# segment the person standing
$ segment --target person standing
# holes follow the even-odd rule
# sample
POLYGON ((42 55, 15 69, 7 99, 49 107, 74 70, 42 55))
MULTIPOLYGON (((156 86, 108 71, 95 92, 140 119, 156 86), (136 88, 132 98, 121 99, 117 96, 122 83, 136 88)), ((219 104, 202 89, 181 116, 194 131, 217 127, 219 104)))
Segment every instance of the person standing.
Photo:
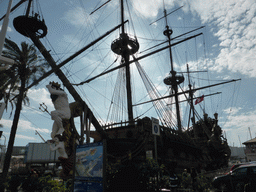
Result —
POLYGON ((184 169, 183 173, 182 174, 182 187, 184 187, 186 189, 190 187, 191 183, 191 176, 187 169, 184 169))

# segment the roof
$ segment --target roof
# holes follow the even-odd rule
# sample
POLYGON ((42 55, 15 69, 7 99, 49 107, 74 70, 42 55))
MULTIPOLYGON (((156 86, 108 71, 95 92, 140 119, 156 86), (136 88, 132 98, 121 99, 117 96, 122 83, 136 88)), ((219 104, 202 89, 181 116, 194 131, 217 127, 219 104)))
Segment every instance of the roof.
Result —
POLYGON ((242 165, 237 168, 250 167, 255 167, 256 165, 255 163, 251 163, 243 165, 242 165))
POLYGON ((249 140, 243 143, 243 144, 247 145, 245 144, 256 143, 256 138, 249 140))
POLYGON ((14 156, 25 155, 26 147, 24 146, 15 146, 13 147, 12 156, 14 156))

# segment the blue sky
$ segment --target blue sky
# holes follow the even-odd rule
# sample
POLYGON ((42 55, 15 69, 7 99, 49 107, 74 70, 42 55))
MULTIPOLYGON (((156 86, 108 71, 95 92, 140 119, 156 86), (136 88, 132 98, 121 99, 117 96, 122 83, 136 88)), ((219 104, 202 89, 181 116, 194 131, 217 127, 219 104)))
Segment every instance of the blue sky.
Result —
MULTIPOLYGON (((168 22, 174 32, 172 37, 204 25, 206 27, 200 31, 205 35, 173 48, 174 66, 176 71, 186 71, 186 63, 190 65, 190 70, 208 70, 207 74, 203 72, 197 79, 205 79, 209 84, 221 82, 218 80, 242 78, 241 81, 223 86, 215 87, 210 90, 212 93, 220 91, 223 93, 206 99, 201 105, 211 117, 215 112, 219 112, 219 124, 223 129, 230 145, 240 146, 240 141, 245 142, 251 138, 247 127, 250 127, 253 139, 256 135, 256 108, 255 104, 256 50, 256 2, 252 0, 228 0, 224 1, 216 0, 170 0, 164 2, 168 13, 184 4, 183 8, 168 17, 168 22)), ((40 2, 40 7, 48 29, 48 35, 40 41, 50 50, 55 60, 59 63, 81 48, 120 23, 118 0, 113 0, 94 14, 89 15, 93 10, 104 2, 92 0, 82 1, 60 0, 46 0, 40 2)), ((42 142, 39 136, 34 134, 36 129, 45 139, 50 139, 51 128, 53 123, 48 114, 41 112, 38 108, 40 103, 44 102, 48 107, 49 112, 53 110, 49 94, 45 86, 51 81, 61 81, 53 74, 31 89, 28 95, 30 99, 30 106, 23 106, 15 142, 15 146, 23 146, 30 142, 42 142)), ((165 27, 164 19, 150 25, 150 23, 163 16, 163 0, 132 0, 128 2, 129 10, 125 12, 125 17, 130 19, 125 30, 131 35, 136 35, 140 44, 140 52, 166 38, 161 34, 165 27)), ((79 83, 101 72, 113 63, 116 57, 110 50, 111 42, 119 36, 118 30, 61 68, 72 83, 79 83)), ((111 93, 113 89, 111 85, 115 82, 115 73, 75 88, 91 108, 96 117, 102 122, 106 121, 109 103, 112 97, 111 93)), ((166 94, 166 87, 162 82, 170 70, 168 52, 162 52, 140 62, 151 79, 158 87, 162 95, 166 94)), ((13 27, 12 22, 15 17, 24 14, 25 4, 10 15, 10 22, 7 37, 19 44, 23 41, 31 43, 29 39, 18 33, 13 27)), ((8 141, 13 117, 10 117, 10 110, 3 115, 0 121, 4 126, 3 131, 8 141)), ((135 90, 139 96, 134 97, 134 102, 139 102, 145 96, 140 91, 144 88, 140 87, 135 90)), ((7 1, 0 1, 0 10, 1 16, 7 11, 7 1)), ((182 104, 182 116, 184 120, 188 117, 186 106, 182 104)), ((149 106, 140 106, 135 109, 135 116, 145 109, 149 106)), ((139 85, 140 80, 135 76, 134 84, 139 85)), ((198 95, 207 94, 203 90, 195 94, 198 95)), ((150 117, 156 115, 150 111, 146 115, 150 117)), ((73 102, 72 96, 68 93, 69 101, 73 102)), ((79 121, 76 119, 77 130, 80 126, 79 121)), ((136 73, 134 65, 130 68, 136 73)), ((13 0, 14 6, 19 0, 13 0)), ((137 53, 137 57, 145 53, 137 53)), ((3 137, 0 142, 4 143, 3 137)), ((182 87, 186 89, 187 84, 182 87)), ((118 65, 114 62, 113 66, 118 65)), ((195 108, 200 109, 199 105, 195 108)))

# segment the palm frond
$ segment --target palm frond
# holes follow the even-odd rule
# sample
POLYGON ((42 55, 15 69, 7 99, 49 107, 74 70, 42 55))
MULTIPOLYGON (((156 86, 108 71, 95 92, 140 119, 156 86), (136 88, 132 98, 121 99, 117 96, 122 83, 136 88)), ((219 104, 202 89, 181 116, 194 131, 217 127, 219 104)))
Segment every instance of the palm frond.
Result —
MULTIPOLYGON (((24 42, 21 43, 21 48, 14 42, 8 39, 5 39, 3 54, 4 56, 15 60, 17 64, 15 64, 7 70, 1 73, 1 78, 0 82, 1 84, 0 91, 5 93, 5 100, 7 104, 10 103, 13 110, 17 102, 17 95, 19 94, 21 81, 21 77, 25 77, 25 85, 27 86, 43 75, 49 67, 49 65, 39 54, 37 50, 34 45, 29 45, 28 43, 24 42)), ((23 103, 29 106, 29 99, 26 94, 28 93, 26 91, 23 96, 23 103)), ((8 105, 6 105, 6 109, 7 107, 8 105)))

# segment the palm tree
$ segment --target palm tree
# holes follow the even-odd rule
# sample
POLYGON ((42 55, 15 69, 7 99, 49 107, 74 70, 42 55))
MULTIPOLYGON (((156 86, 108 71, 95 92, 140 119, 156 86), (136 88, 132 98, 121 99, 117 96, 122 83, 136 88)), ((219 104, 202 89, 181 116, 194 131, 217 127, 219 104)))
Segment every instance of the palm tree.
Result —
POLYGON ((16 43, 10 40, 6 39, 4 47, 3 55, 14 60, 15 64, 3 73, 3 78, 1 78, 1 86, 0 91, 5 93, 5 102, 11 101, 12 107, 14 102, 16 104, 16 108, 15 112, 9 140, 6 154, 4 164, 2 176, 2 184, 4 182, 8 173, 13 146, 17 129, 20 113, 22 106, 22 100, 25 103, 30 103, 26 95, 27 91, 25 91, 26 86, 28 86, 31 82, 35 80, 37 76, 41 76, 45 71, 46 68, 48 68, 48 63, 43 60, 38 56, 36 48, 32 45, 28 45, 25 41, 21 43, 21 50, 16 43), (14 96, 18 95, 18 97, 14 96))
MULTIPOLYGON (((4 71, 0 71, 1 78, 0 83, 1 87, 0 88, 1 98, 4 98, 6 104, 10 103, 13 109, 15 103, 17 103, 17 96, 19 93, 21 82, 21 75, 25 76, 25 85, 26 87, 36 80, 38 76, 42 76, 45 72, 45 71, 49 66, 47 62, 39 56, 37 51, 34 45, 29 45, 25 42, 21 42, 21 50, 16 43, 6 38, 4 48, 3 55, 16 61, 16 64, 4 71)), ((27 97, 25 92, 23 96, 23 100, 24 104, 29 103, 29 99, 27 97)))

